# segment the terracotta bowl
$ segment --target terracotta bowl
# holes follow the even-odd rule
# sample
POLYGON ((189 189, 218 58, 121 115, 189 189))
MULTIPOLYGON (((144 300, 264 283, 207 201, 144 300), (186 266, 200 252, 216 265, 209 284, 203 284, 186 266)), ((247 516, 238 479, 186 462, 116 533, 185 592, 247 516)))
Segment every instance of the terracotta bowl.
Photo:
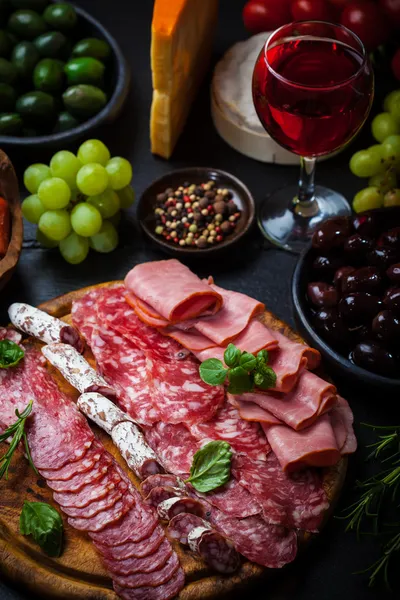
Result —
POLYGON ((22 247, 23 239, 23 221, 19 196, 18 183, 14 169, 11 162, 6 154, 0 150, 0 195, 9 203, 11 226, 10 237, 8 249, 6 254, 0 261, 0 290, 4 287, 10 278, 17 265, 22 247))
POLYGON ((162 176, 151 184, 142 195, 139 201, 137 211, 139 221, 145 234, 161 249, 168 254, 178 257, 197 257, 213 255, 229 249, 243 238, 253 224, 255 216, 255 205, 253 197, 248 188, 238 179, 229 173, 216 169, 201 167, 180 169, 162 176), (202 249, 195 247, 181 247, 172 242, 167 241, 161 236, 155 234, 156 222, 154 212, 157 194, 164 192, 166 188, 171 187, 175 189, 187 181, 194 184, 200 184, 211 180, 216 181, 216 188, 226 188, 232 192, 235 203, 242 212, 234 231, 218 244, 202 249))

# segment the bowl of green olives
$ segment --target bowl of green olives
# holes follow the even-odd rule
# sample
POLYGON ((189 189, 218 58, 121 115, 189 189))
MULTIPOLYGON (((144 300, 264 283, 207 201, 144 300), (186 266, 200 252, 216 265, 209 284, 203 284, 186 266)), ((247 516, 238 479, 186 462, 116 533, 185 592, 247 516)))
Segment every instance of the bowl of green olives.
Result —
POLYGON ((357 379, 359 383, 400 391, 400 206, 367 211, 352 217, 332 218, 321 224, 315 231, 310 245, 302 254, 295 268, 292 283, 292 292, 295 320, 300 331, 311 344, 318 349, 332 368, 344 378, 357 379))
POLYGON ((89 135, 101 125, 112 122, 119 114, 128 95, 130 80, 129 68, 119 46, 114 38, 98 21, 85 11, 70 3, 57 3, 50 0, 10 0, 0 6, 0 146, 43 147, 59 146, 89 135))

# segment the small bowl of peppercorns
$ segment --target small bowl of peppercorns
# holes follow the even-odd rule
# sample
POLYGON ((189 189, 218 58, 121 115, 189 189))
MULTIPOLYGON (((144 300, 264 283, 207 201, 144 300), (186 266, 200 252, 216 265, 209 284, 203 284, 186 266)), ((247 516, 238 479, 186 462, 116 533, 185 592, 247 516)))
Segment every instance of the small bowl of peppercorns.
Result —
POLYGON ((185 168, 167 174, 152 183, 141 196, 138 206, 138 217, 142 227, 147 236, 167 253, 178 256, 187 255, 201 255, 225 249, 243 237, 254 221, 255 211, 254 199, 246 186, 233 175, 216 169, 206 168, 185 168))

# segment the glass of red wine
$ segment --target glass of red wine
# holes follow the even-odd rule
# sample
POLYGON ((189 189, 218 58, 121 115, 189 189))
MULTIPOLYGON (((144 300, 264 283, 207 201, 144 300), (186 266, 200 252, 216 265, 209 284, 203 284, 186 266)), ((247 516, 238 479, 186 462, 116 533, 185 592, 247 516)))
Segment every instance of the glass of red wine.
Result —
POLYGON ((301 172, 298 187, 284 188, 270 195, 261 206, 258 217, 260 228, 269 241, 282 248, 299 253, 309 240, 315 227, 322 221, 333 216, 350 214, 351 210, 347 200, 337 192, 314 184, 316 160, 339 150, 352 140, 367 119, 373 99, 374 80, 373 73, 365 48, 359 38, 345 27, 323 22, 311 21, 291 23, 280 28, 269 37, 259 55, 255 65, 253 77, 253 97, 255 108, 263 126, 272 138, 285 148, 300 156, 301 172))

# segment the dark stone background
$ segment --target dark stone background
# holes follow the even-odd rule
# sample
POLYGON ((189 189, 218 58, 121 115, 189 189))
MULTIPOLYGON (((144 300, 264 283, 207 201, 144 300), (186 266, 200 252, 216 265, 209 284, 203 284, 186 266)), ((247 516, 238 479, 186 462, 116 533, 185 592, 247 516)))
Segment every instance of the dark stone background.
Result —
MULTIPOLYGON (((119 41, 132 70, 131 92, 125 108, 117 122, 98 133, 114 155, 126 156, 132 162, 134 175, 133 184, 138 197, 154 179, 171 170, 189 165, 217 167, 231 172, 244 181, 259 202, 268 191, 294 182, 298 175, 297 168, 268 165, 247 158, 234 151, 219 138, 212 124, 209 105, 209 80, 205 82, 193 108, 172 160, 167 162, 151 155, 149 147, 149 115, 152 91, 149 61, 150 27, 153 3, 148 0, 82 0, 78 3, 102 22, 119 41)), ((366 576, 353 574, 371 564, 379 555, 379 542, 368 537, 358 543, 353 533, 345 533, 345 522, 332 518, 316 542, 290 566, 249 591, 254 599, 285 600, 335 600, 339 598, 366 600, 390 598, 390 594, 382 587, 369 590, 366 576)), ((7 320, 6 309, 12 301, 24 301, 34 305, 71 290, 99 282, 123 277, 135 263, 165 258, 144 239, 136 222, 134 208, 129 211, 124 223, 119 249, 108 255, 91 254, 83 264, 76 266, 66 264, 58 252, 41 249, 35 241, 34 227, 27 225, 22 256, 12 281, 0 295, 0 316, 3 323, 7 320)), ((245 292, 261 300, 279 317, 293 324, 290 283, 296 257, 284 252, 268 248, 255 228, 242 247, 235 249, 227 259, 196 263, 193 267, 199 275, 213 274, 219 285, 245 292)), ((399 413, 397 405, 398 399, 382 393, 364 393, 355 383, 351 388, 336 378, 339 389, 349 400, 353 409, 360 450, 351 460, 346 486, 335 514, 356 499, 352 488, 356 478, 363 479, 370 475, 371 467, 364 462, 368 453, 364 446, 373 441, 374 435, 359 423, 394 424, 399 413)), ((213 63, 235 42, 246 37, 240 16, 244 0, 221 0, 219 25, 215 43, 213 63)), ((334 188, 350 199, 361 186, 348 170, 348 159, 356 146, 362 147, 362 140, 358 140, 352 148, 341 155, 318 166, 317 181, 334 188)), ((51 155, 38 148, 31 156, 14 149, 8 152, 20 175, 30 162, 47 162, 51 155)), ((12 589, 6 583, 0 582, 0 600, 33 600, 32 595, 12 589)))

